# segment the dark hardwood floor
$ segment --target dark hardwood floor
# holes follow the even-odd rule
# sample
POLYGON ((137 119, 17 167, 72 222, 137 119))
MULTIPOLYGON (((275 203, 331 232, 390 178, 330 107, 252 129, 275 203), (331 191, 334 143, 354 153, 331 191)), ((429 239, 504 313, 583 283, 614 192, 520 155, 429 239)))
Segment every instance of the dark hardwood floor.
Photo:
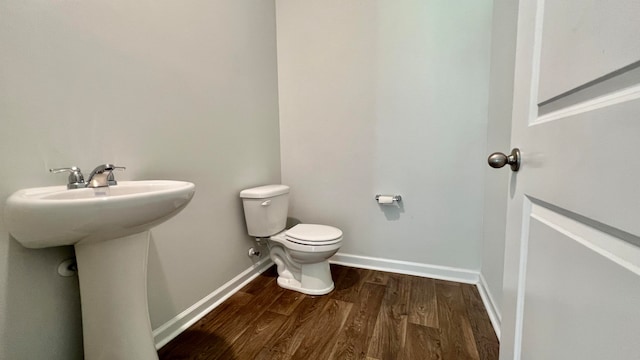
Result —
POLYGON ((280 359, 292 360, 351 359, 382 360, 393 359, 498 360, 498 342, 476 288, 471 285, 391 273, 331 265, 336 290, 326 296, 310 296, 280 288, 277 284, 275 268, 266 271, 176 338, 159 350, 159 359, 223 359, 227 360, 280 359))

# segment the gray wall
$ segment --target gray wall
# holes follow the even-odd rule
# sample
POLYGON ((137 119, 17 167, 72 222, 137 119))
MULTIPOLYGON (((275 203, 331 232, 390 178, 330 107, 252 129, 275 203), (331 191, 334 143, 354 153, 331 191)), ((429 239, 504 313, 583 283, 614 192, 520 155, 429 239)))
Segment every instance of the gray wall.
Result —
MULTIPOLYGON (((280 169, 274 2, 255 0, 215 1, 65 1, 1 0, 0 5, 0 155, 1 173, 0 202, 17 189, 66 183, 66 176, 48 174, 48 168, 76 165, 87 171, 105 161, 128 167, 126 172, 117 174, 121 180, 170 179, 193 181, 198 189, 193 201, 181 214, 153 230, 153 241, 150 249, 148 291, 152 326, 158 327, 253 264, 245 253, 254 240, 247 237, 238 192, 245 187, 280 182, 280 169)), ((60 278, 55 271, 59 262, 74 255, 71 247, 37 250, 26 249, 10 238, 0 220, 0 359, 81 359, 81 329, 77 278, 60 278)))
MULTIPOLYGON (((494 0, 492 40, 491 49, 491 68, 488 124, 487 131, 487 146, 486 155, 498 151, 505 153, 510 151, 511 118, 514 71, 517 11, 518 6, 517 1, 509 0, 494 0)), ((485 180, 484 225, 483 230, 482 265, 481 274, 486 282, 487 288, 493 301, 496 312, 500 317, 502 305, 502 292, 508 184, 510 176, 510 171, 507 167, 500 169, 492 169, 486 165, 484 176, 485 180)))
POLYGON ((402 0, 398 1, 348 1, 336 0, 314 1, 277 0, 278 56, 282 172, 283 182, 292 187, 290 214, 306 222, 329 224, 341 228, 345 234, 342 253, 478 270, 481 263, 482 223, 490 49, 491 1, 402 0), (373 199, 377 193, 403 195, 402 209, 380 208, 373 199))

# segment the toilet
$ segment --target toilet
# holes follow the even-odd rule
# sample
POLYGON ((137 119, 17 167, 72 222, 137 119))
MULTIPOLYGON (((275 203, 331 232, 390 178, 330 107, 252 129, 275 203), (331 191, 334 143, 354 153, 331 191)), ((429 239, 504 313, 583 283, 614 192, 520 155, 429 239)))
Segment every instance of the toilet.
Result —
POLYGON ((336 253, 341 246, 342 240, 342 231, 335 227, 313 224, 298 224, 285 231, 288 209, 289 186, 283 185, 267 185, 243 190, 240 194, 243 204, 248 233, 260 242, 266 239, 269 249, 270 257, 277 266, 278 278, 276 283, 283 288, 311 295, 324 295, 335 289, 331 274, 328 259, 336 253))

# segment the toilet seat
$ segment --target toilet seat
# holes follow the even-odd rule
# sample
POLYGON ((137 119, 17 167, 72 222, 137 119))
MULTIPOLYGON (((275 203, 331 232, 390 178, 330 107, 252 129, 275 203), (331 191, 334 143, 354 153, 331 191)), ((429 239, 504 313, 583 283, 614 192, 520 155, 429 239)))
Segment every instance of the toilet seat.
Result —
POLYGON ((299 224, 284 232, 285 240, 298 244, 315 246, 332 245, 341 242, 342 238, 342 231, 339 229, 331 226, 314 224, 299 224))

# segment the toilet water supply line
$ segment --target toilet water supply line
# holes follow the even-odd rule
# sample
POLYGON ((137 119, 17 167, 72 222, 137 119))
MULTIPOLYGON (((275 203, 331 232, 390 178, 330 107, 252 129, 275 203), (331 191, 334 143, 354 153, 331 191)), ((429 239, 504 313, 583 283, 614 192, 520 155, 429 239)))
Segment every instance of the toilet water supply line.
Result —
MULTIPOLYGON (((261 255, 261 251, 254 249, 256 248, 251 247, 248 251, 248 256, 251 257, 258 257, 258 259, 261 255)), ((258 246, 263 247, 265 244, 263 242, 264 239, 260 238, 256 238, 256 243, 257 241, 258 246)), ((268 243, 267 241, 267 245, 268 247, 268 243)))
POLYGON ((252 247, 248 250, 248 256, 251 257, 259 257, 261 256, 261 252, 256 250, 252 247))

